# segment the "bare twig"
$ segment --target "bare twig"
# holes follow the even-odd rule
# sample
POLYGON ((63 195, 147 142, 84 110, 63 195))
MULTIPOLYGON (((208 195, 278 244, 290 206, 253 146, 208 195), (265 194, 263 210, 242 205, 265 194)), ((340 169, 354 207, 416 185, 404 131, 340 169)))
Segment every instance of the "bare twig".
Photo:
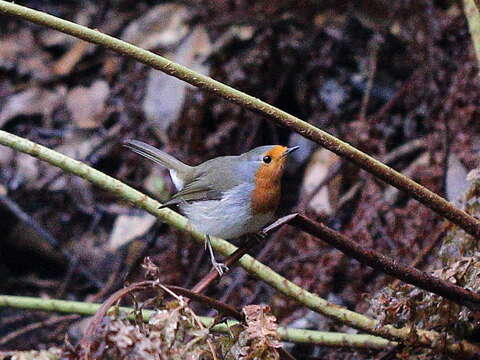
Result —
POLYGON ((380 35, 375 36, 371 40, 371 47, 370 52, 368 79, 366 88, 363 96, 360 110, 359 115, 359 120, 365 120, 367 112, 374 81, 377 69, 378 54, 380 46, 381 40, 379 39, 380 35))
POLYGON ((200 302, 215 309, 224 314, 232 317, 240 321, 244 319, 243 315, 233 307, 229 305, 207 296, 189 290, 182 287, 167 285, 166 287, 171 290, 192 300, 200 302))
MULTIPOLYGON (((386 349, 397 343, 376 336, 361 334, 351 334, 291 328, 279 327, 277 331, 282 341, 286 341, 299 343, 318 344, 324 346, 343 347, 347 346, 357 348, 386 349)), ((25 309, 67 313, 75 313, 85 315, 94 315, 103 304, 90 303, 74 301, 17 296, 0 295, 0 307, 9 306, 9 307, 25 309)), ((226 333, 230 331, 229 326, 234 325, 236 321, 232 320, 227 323, 223 323, 213 326, 212 331, 216 331, 226 333)), ((142 309, 143 322, 148 322, 155 313, 153 310, 148 310, 142 309)), ((198 317, 205 326, 211 327, 214 323, 215 319, 207 317, 198 317)), ((119 310, 130 315, 135 309, 120 306, 119 310)), ((128 318, 134 320, 135 316, 129 315, 128 318)), ((0 352, 0 357, 4 354, 0 352)), ((475 347, 470 350, 477 349, 475 347)))
MULTIPOLYGON (((58 241, 32 217, 28 214, 16 203, 11 199, 4 195, 0 195, 0 203, 9 209, 17 218, 37 232, 45 241, 57 251, 61 253, 63 257, 67 260, 69 264, 76 264, 78 263, 77 259, 64 249, 63 249, 58 241)), ((100 288, 104 285, 91 273, 89 269, 83 267, 79 267, 79 271, 89 282, 89 283, 97 288, 100 288)))
POLYGON ((401 158, 412 154, 425 148, 426 147, 424 139, 420 138, 421 139, 415 139, 408 142, 399 146, 384 156, 381 160, 385 163, 390 165, 397 161, 401 158))
POLYGON ((84 360, 90 360, 90 352, 91 352, 93 343, 95 339, 95 334, 98 327, 110 308, 125 295, 131 292, 145 289, 154 286, 154 282, 150 281, 145 281, 143 282, 136 283, 119 290, 110 296, 98 309, 95 314, 90 321, 88 326, 81 341, 81 346, 84 351, 84 360))
MULTIPOLYGON (((224 261, 224 265, 229 268, 234 264, 250 250, 258 241, 251 236, 246 242, 224 261)), ((195 293, 201 293, 212 283, 219 277, 219 273, 214 268, 206 275, 193 287, 191 291, 195 293)))
POLYGON ((346 254, 362 263, 413 285, 446 298, 452 301, 465 306, 473 310, 480 310, 480 294, 470 291, 452 283, 430 275, 417 269, 401 264, 374 250, 362 248, 360 245, 321 223, 316 222, 299 214, 291 219, 291 224, 296 227, 328 243, 346 254))
MULTIPOLYGON (((448 222, 444 222, 444 223, 440 225, 440 229, 432 236, 433 240, 420 252, 410 264, 410 267, 416 268, 420 266, 425 260, 425 259, 437 245, 443 237, 448 229, 450 224, 448 222)), ((399 285, 400 281, 397 277, 390 287, 395 288, 399 285)))

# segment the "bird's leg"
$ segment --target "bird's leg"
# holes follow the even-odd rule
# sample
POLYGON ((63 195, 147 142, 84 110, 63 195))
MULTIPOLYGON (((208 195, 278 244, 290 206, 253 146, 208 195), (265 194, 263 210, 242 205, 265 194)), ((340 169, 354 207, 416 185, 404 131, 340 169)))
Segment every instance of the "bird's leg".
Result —
POLYGON ((224 271, 228 271, 229 269, 225 264, 217 262, 214 255, 213 248, 212 248, 210 236, 207 234, 206 236, 205 247, 209 252, 211 260, 211 263, 214 269, 218 272, 219 276, 223 276, 224 271))

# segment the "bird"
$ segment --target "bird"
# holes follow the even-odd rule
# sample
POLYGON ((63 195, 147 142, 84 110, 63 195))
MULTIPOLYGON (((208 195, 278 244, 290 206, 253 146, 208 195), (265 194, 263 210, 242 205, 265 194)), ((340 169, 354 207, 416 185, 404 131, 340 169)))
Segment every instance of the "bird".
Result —
POLYGON ((138 154, 168 169, 173 183, 178 191, 160 208, 178 206, 180 210, 187 218, 194 229, 205 234, 212 265, 221 276, 226 265, 216 262, 210 242, 210 236, 226 239, 234 239, 245 235, 257 233, 274 220, 281 194, 281 180, 286 164, 288 155, 299 148, 298 146, 288 148, 281 145, 269 145, 257 147, 245 153, 235 156, 221 156, 206 161, 196 166, 189 166, 171 155, 143 142, 136 140, 126 140, 123 145, 138 154))

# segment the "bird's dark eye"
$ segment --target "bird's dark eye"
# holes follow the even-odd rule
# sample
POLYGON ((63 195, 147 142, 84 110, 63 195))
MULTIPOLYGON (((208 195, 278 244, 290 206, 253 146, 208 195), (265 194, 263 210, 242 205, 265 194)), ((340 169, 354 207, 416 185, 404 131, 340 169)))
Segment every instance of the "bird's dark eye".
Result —
POLYGON ((263 158, 263 162, 267 164, 271 162, 272 158, 269 156, 264 156, 263 158))

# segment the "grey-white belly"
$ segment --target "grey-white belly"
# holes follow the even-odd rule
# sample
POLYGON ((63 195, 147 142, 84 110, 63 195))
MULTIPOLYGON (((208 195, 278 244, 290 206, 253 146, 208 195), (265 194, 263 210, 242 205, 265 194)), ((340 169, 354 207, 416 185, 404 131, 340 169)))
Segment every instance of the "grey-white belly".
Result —
POLYGON ((181 204, 180 209, 190 221, 193 226, 199 231, 214 236, 227 239, 236 238, 246 234, 254 233, 259 231, 273 220, 274 216, 273 212, 271 213, 252 215, 250 194, 253 188, 253 184, 241 184, 226 192, 221 200, 215 200, 199 201, 181 204))

